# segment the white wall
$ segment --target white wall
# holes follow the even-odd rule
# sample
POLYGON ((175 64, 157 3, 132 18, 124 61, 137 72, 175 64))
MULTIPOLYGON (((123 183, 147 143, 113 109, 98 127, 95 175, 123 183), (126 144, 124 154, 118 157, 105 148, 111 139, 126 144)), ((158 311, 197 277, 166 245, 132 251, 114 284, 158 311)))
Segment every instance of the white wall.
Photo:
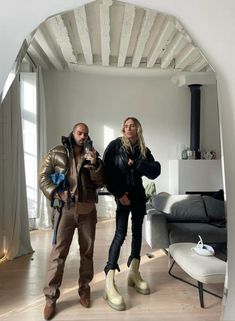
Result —
POLYGON ((172 194, 185 194, 186 192, 209 191, 218 191, 223 188, 222 172, 221 165, 221 160, 211 160, 169 160, 169 192, 172 194))
MULTIPOLYGON (((142 124, 147 145, 151 150, 154 156, 162 164, 162 175, 156 180, 157 192, 169 191, 169 180, 168 159, 177 159, 177 145, 181 143, 190 146, 190 104, 191 100, 189 87, 178 87, 171 82, 170 75, 165 76, 136 74, 125 75, 121 73, 115 74, 108 72, 96 70, 96 74, 92 73, 92 66, 88 72, 45 72, 44 77, 47 117, 48 148, 52 147, 60 142, 61 135, 67 135, 76 122, 82 121, 88 124, 90 128, 90 133, 97 149, 102 156, 107 142, 120 135, 121 124, 126 117, 131 115, 138 118, 142 124), (105 137, 105 125, 113 131, 113 137, 105 137)), ((210 86, 205 86, 202 91, 202 122, 206 129, 202 132, 207 134, 209 138, 202 136, 202 141, 220 154, 219 142, 218 109, 214 102, 217 98, 216 89, 212 90, 210 86)))
MULTIPOLYGON (((235 152, 234 148, 235 130, 235 95, 234 91, 235 85, 235 63, 234 59, 235 45, 235 41, 232 41, 235 33, 234 14, 235 10, 235 0, 218 1, 210 0, 179 0, 173 3, 172 0, 128 0, 128 2, 154 9, 176 16, 191 35, 193 40, 202 48, 205 54, 214 67, 218 75, 219 97, 219 106, 221 114, 221 123, 222 137, 224 152, 224 161, 228 218, 228 241, 229 253, 228 276, 229 292, 226 307, 224 321, 234 320, 235 310, 235 280, 234 276, 235 262, 235 214, 235 169, 234 164, 235 152)), ((5 2, 1 5, 0 16, 0 41, 2 45, 0 59, 0 90, 2 90, 3 84, 10 70, 11 65, 19 50, 22 41, 38 24, 52 14, 67 8, 72 8, 83 3, 81 0, 60 0, 52 2, 45 0, 26 1, 10 0, 5 2), (27 12, 27 19, 24 17, 27 12)))

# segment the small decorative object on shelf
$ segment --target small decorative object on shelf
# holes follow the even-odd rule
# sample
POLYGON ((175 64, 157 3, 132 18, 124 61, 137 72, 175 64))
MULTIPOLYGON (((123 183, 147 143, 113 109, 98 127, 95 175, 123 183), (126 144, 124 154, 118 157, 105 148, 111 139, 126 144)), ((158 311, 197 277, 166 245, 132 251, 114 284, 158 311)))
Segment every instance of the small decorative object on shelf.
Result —
POLYGON ((212 151, 210 152, 212 156, 211 160, 212 159, 216 159, 216 151, 212 151))
POLYGON ((187 149, 183 150, 181 156, 182 160, 187 160, 188 158, 187 150, 185 150, 187 149))
POLYGON ((195 158, 199 160, 202 159, 202 154, 200 150, 198 150, 195 154, 195 158))
POLYGON ((187 155, 189 160, 190 160, 194 159, 193 155, 193 151, 191 150, 187 150, 187 155))
POLYGON ((206 151, 202 153, 202 159, 210 160, 215 159, 216 159, 216 152, 214 151, 206 151))
POLYGON ((182 152, 187 149, 185 145, 186 144, 180 143, 179 142, 176 146, 176 151, 177 159, 182 159, 182 152))

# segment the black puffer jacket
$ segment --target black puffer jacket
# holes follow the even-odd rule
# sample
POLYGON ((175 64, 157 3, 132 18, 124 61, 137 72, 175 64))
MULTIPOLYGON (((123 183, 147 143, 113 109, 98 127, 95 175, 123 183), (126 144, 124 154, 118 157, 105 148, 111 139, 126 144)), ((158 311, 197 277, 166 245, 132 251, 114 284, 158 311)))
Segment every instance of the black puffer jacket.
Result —
POLYGON ((105 165, 106 181, 107 188, 115 197, 119 198, 124 195, 125 192, 129 192, 136 195, 136 198, 140 197, 145 199, 145 195, 142 180, 142 176, 145 176, 150 179, 155 179, 160 175, 161 171, 161 167, 159 162, 155 161, 148 147, 146 153, 146 158, 143 158, 140 153, 139 146, 136 144, 131 150, 127 152, 122 145, 121 138, 118 138, 110 142, 105 151, 103 160, 105 165), (132 159, 134 162, 132 166, 128 166, 128 159, 132 159))

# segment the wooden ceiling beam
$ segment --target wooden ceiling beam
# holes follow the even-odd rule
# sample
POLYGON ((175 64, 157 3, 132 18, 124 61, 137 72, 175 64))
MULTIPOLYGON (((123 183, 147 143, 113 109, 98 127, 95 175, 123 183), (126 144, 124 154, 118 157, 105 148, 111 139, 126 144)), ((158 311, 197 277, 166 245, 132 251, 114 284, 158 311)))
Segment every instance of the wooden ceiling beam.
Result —
POLYGON ((171 62, 179 53, 185 46, 187 42, 187 41, 184 36, 184 35, 178 32, 175 36, 174 38, 167 47, 162 57, 161 62, 161 68, 165 69, 169 66, 171 62))
POLYGON ((174 23, 172 19, 168 17, 164 23, 159 36, 156 41, 153 47, 147 60, 147 66, 148 68, 152 68, 154 65, 161 52, 166 49, 167 45, 173 37, 175 34, 177 30, 174 23))
POLYGON ((76 64, 77 62, 75 55, 73 51, 72 45, 69 38, 68 31, 65 25, 61 16, 57 16, 53 18, 55 19, 50 19, 48 22, 51 29, 54 35, 56 41, 61 50, 63 56, 65 61, 67 62, 68 66, 70 66, 70 64, 76 64))
POLYGON ((58 70, 63 70, 64 68, 63 64, 61 62, 58 58, 55 52, 51 45, 51 41, 49 41, 40 28, 39 28, 35 34, 34 38, 37 42, 41 48, 44 53, 47 57, 53 66, 58 70))
POLYGON ((199 49, 190 43, 188 43, 178 55, 175 59, 175 68, 178 69, 184 69, 186 66, 191 64, 199 58, 200 54, 199 49))
POLYGON ((185 70, 193 72, 198 72, 200 71, 208 65, 208 63, 204 58, 203 56, 199 56, 201 57, 194 63, 190 66, 187 66, 185 69, 185 70))
POLYGON ((87 22, 87 18, 85 8, 85 6, 83 6, 78 9, 75 9, 74 12, 75 19, 78 32, 82 48, 86 63, 89 65, 92 65, 93 63, 93 56, 92 51, 90 38, 89 34, 89 30, 87 22))
POLYGON ((119 51, 117 67, 123 67, 125 63, 127 53, 131 36, 131 33, 134 22, 135 16, 135 7, 131 5, 127 5, 127 3, 125 6, 123 22, 122 27, 120 44, 119 51))
POLYGON ((42 69, 48 70, 54 67, 46 56, 41 48, 35 40, 32 40, 28 49, 29 50, 27 50, 30 55, 37 65, 41 66, 42 69))
POLYGON ((146 44, 150 34, 150 32, 156 17, 156 13, 150 10, 145 10, 145 14, 143 20, 136 47, 134 53, 132 62, 132 66, 133 68, 137 68, 139 66, 145 47, 146 44))
POLYGON ((100 4, 100 18, 101 38, 101 53, 102 65, 105 66, 109 66, 110 46, 110 7, 112 4, 112 0, 103 0, 102 4, 100 4))

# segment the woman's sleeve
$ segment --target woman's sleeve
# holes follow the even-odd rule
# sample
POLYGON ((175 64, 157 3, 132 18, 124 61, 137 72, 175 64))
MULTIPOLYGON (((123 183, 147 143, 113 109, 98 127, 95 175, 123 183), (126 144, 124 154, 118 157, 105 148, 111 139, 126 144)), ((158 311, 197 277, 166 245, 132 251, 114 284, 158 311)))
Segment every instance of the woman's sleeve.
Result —
POLYGON ((161 171, 161 166, 159 162, 155 160, 151 153, 152 152, 148 149, 147 148, 146 154, 146 158, 144 159, 139 160, 137 165, 136 168, 143 176, 145 176, 150 179, 154 179, 158 177, 160 175, 161 171))

